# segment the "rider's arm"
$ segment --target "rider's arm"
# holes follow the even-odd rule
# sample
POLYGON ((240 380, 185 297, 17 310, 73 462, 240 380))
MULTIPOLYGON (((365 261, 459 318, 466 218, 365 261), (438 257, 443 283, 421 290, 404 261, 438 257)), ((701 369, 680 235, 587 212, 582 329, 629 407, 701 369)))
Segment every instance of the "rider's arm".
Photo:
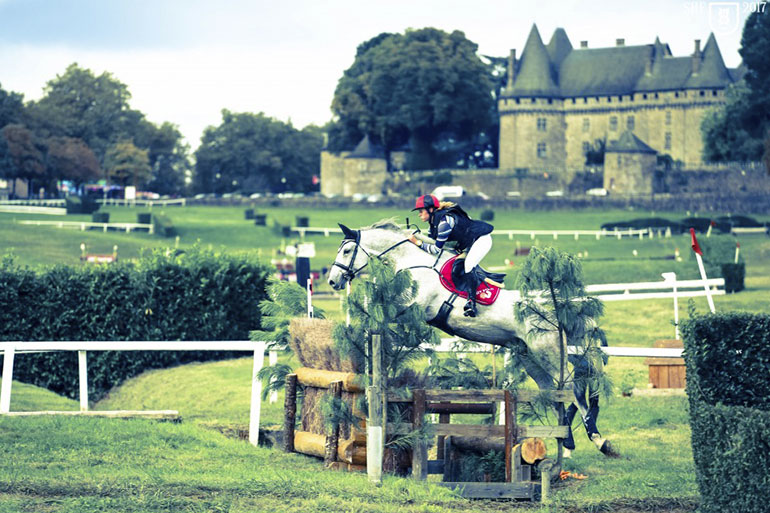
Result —
POLYGON ((455 218, 451 215, 446 215, 438 225, 437 228, 437 232, 436 243, 434 244, 423 242, 420 247, 429 253, 437 256, 441 251, 448 238, 455 226, 455 218))

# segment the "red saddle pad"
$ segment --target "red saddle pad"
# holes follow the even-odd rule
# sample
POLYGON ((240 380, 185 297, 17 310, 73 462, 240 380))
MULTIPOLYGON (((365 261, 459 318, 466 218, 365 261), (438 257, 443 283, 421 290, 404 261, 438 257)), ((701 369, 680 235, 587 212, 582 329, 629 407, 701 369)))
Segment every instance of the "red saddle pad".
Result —
MULTIPOLYGON (((461 297, 467 299, 468 295, 466 292, 457 289, 452 279, 452 268, 457 257, 455 256, 448 260, 442 267, 440 273, 440 280, 443 286, 449 291, 457 294, 461 297)), ((486 305, 490 305, 494 303, 498 296, 500 291, 499 287, 482 282, 476 290, 476 300, 478 304, 486 305)))

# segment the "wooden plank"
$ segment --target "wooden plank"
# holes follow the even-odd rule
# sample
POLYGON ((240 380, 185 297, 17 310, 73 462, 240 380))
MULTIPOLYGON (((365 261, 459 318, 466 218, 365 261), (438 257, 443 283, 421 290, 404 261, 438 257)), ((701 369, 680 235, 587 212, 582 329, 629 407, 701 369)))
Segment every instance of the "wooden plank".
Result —
MULTIPOLYGON (((455 401, 478 402, 500 402, 504 401, 504 390, 493 389, 495 390, 426 390, 425 392, 427 401, 455 401)), ((570 390, 564 390, 560 391, 555 390, 547 392, 551 394, 554 401, 563 402, 570 402, 574 401, 574 393, 570 390)), ((533 390, 518 390, 515 394, 516 400, 520 402, 531 402, 536 399, 541 392, 533 390)))
POLYGON ((175 421, 182 420, 179 412, 175 410, 143 410, 139 411, 127 410, 114 410, 96 411, 91 410, 87 411, 43 411, 21 412, 10 412, 2 415, 13 417, 42 416, 56 415, 59 416, 77 416, 96 417, 119 418, 143 418, 159 420, 171 420, 175 421))
POLYGON ((284 433, 283 448, 284 452, 294 452, 294 432, 296 417, 296 402, 297 380, 297 375, 292 373, 287 375, 285 379, 285 395, 284 414, 283 435, 284 433))
POLYGON ((547 425, 535 426, 526 426, 518 425, 518 439, 535 437, 542 438, 566 438, 568 435, 568 426, 551 426, 547 425))
POLYGON ((442 415, 457 414, 493 414, 495 411, 495 403, 457 403, 443 402, 437 403, 428 403, 426 407, 426 413, 438 413, 442 415))
MULTIPOLYGON (((495 437, 504 438, 505 434, 505 426, 499 425, 475 425, 453 424, 433 424, 433 432, 438 436, 484 437, 495 437)), ((529 426, 517 425, 517 439, 533 437, 546 438, 566 438, 568 433, 567 426, 529 426)), ((397 423, 389 423, 386 431, 390 434, 408 434, 412 429, 411 424, 397 423)))
MULTIPOLYGON (((332 426, 330 432, 327 436, 325 446, 324 464, 327 467, 331 466, 337 459, 337 455, 339 443, 340 426, 338 421, 334 421, 332 426)), ((330 384, 329 393, 335 402, 340 402, 342 391, 342 381, 336 381, 330 384)))
MULTIPOLYGON (((426 479, 428 471, 427 464, 427 447, 425 441, 419 440, 414 444, 412 451, 412 470, 413 478, 421 481, 426 479)), ((423 427, 426 403, 425 396, 425 390, 421 389, 416 389, 413 393, 413 422, 412 426, 414 430, 418 430, 423 427)))
POLYGON ((427 473, 432 475, 439 474, 444 474, 444 462, 443 458, 438 460, 427 460, 427 473))
POLYGON ((457 491, 462 497, 480 499, 532 499, 533 495, 534 487, 532 483, 491 483, 466 482, 453 482, 449 483, 434 483, 437 485, 457 491))
POLYGON ((343 390, 350 392, 363 392, 364 388, 359 384, 364 382, 364 376, 349 372, 345 372, 331 371, 302 367, 295 370, 298 379, 298 383, 304 385, 328 389, 333 382, 340 381, 343 383, 343 390))
POLYGON ((505 458, 505 481, 511 483, 513 476, 513 471, 511 457, 512 448, 516 443, 516 403, 510 391, 506 390, 504 396, 505 420, 505 448, 504 452, 505 458))

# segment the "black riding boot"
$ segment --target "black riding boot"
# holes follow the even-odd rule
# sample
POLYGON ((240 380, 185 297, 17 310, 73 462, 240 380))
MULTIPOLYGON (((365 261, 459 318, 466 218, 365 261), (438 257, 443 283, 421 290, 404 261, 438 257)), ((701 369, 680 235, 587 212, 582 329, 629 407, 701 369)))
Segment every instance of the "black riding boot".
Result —
POLYGON ((476 317, 477 313, 476 302, 476 291, 480 283, 474 271, 472 271, 463 276, 463 289, 468 295, 468 301, 464 307, 464 316, 469 317, 476 317))

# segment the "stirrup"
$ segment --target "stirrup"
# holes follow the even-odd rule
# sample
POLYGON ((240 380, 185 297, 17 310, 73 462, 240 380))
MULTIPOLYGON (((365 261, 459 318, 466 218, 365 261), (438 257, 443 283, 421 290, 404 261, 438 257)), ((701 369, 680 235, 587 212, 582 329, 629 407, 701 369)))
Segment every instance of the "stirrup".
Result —
POLYGON ((473 301, 469 300, 465 305, 463 309, 464 316, 469 317, 476 317, 477 313, 476 306, 473 301))

